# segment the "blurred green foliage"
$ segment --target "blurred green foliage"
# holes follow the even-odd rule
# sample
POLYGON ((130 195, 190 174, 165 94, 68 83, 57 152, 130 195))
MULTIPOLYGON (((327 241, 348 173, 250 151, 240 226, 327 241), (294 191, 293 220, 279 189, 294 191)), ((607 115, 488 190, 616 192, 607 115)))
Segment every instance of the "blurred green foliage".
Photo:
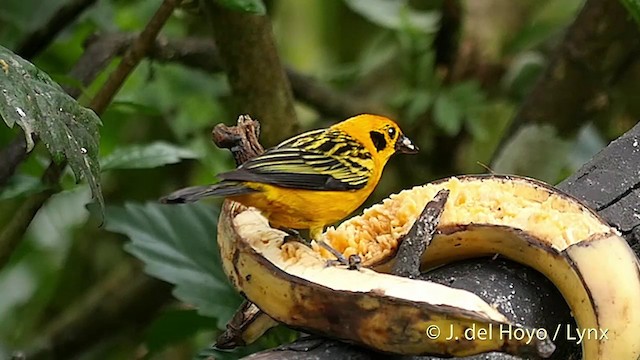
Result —
MULTIPOLYGON (((108 208, 104 225, 94 213, 89 188, 66 171, 61 182, 63 190, 52 197, 38 213, 9 263, 0 272, 0 359, 17 349, 30 349, 56 317, 71 309, 115 268, 130 264, 131 254, 144 262, 145 272, 177 286, 158 316, 137 326, 132 335, 108 334, 80 359, 112 359, 125 358, 174 359, 212 356, 231 359, 290 340, 296 333, 276 328, 257 344, 230 354, 209 350, 201 352, 223 328, 240 300, 221 272, 214 236, 219 203, 168 208, 154 203, 157 198, 180 187, 213 182, 215 174, 235 166, 228 151, 214 148, 209 133, 216 123, 234 124, 236 116, 227 109, 231 90, 224 73, 208 73, 174 62, 144 61, 129 78, 101 119, 99 149, 87 149, 102 165, 101 183, 108 208)), ((243 12, 266 13, 272 18, 275 36, 283 62, 335 90, 335 97, 367 101, 391 113, 422 150, 417 157, 393 158, 368 206, 393 192, 451 174, 484 172, 509 120, 532 87, 583 2, 579 0, 561 1, 470 1, 306 0, 220 0, 221 4, 243 12)), ((496 172, 525 174, 555 183, 574 171, 607 143, 628 128, 638 109, 617 107, 606 126, 585 125, 574 139, 559 139, 552 127, 532 127, 509 142, 509 153, 494 163, 496 172)), ((66 28, 32 62, 59 83, 77 85, 67 74, 83 52, 83 44, 90 35, 111 32, 140 32, 161 2, 148 0, 105 0, 97 2, 66 28)), ((67 0, 3 0, 0 4, 0 46, 15 51, 23 39, 42 26, 67 0)), ((49 151, 40 143, 0 192, 0 230, 9 224, 21 202, 44 187, 39 179, 50 160, 49 151)), ((209 24, 188 5, 176 11, 161 33, 174 39, 208 36, 209 24)), ((299 102, 296 106, 303 128, 316 128, 340 121, 299 102)), ((114 60, 83 93, 79 100, 82 105, 96 93, 116 64, 114 60)), ((0 148, 22 135, 17 129, 0 128, 0 148)), ((13 121, 3 103, 0 109, 5 122, 13 121)), ((637 17, 637 1, 624 1, 637 17)), ((16 82, 9 84, 0 75, 0 87, 19 86, 16 82)), ((53 109, 39 108, 43 115, 53 115, 53 109)))

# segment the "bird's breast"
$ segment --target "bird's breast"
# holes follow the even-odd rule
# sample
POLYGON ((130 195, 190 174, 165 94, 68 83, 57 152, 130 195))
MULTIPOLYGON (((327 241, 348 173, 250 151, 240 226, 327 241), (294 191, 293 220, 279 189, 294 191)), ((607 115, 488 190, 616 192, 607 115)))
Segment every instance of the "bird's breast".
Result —
POLYGON ((247 206, 252 206, 260 210, 269 220, 273 226, 286 227, 297 229, 305 229, 314 226, 320 226, 334 223, 345 218, 358 208, 367 198, 372 191, 367 188, 348 191, 323 191, 292 189, 260 184, 260 192, 234 197, 235 200, 240 202, 247 206))

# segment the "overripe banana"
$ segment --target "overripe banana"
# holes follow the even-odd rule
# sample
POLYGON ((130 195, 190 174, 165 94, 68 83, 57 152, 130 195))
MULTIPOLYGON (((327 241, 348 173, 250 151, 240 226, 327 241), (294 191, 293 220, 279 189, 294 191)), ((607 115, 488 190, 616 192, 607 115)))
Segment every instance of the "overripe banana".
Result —
POLYGON ((407 232, 427 202, 442 188, 451 192, 438 227, 439 234, 433 239, 422 260, 425 270, 458 259, 498 254, 533 267, 547 276, 559 289, 571 308, 583 337, 583 359, 637 359, 640 355, 640 286, 638 260, 625 241, 593 212, 574 199, 540 182, 517 177, 469 176, 447 179, 401 192, 325 233, 323 239, 346 256, 357 254, 364 260, 363 265, 379 271, 325 268, 320 249, 311 250, 297 243, 282 244, 283 233, 268 227, 266 220, 253 210, 243 208, 232 202, 226 202, 220 219, 218 236, 225 270, 235 286, 273 318, 290 326, 363 344, 384 351, 411 354, 426 353, 461 356, 497 350, 519 353, 535 348, 544 352, 546 343, 516 341, 515 337, 495 332, 490 338, 464 333, 465 328, 502 330, 507 323, 504 317, 473 294, 439 285, 382 274, 391 268, 400 238, 407 232), (425 333, 431 324, 441 329, 454 329, 453 341, 449 336, 432 339, 425 333))

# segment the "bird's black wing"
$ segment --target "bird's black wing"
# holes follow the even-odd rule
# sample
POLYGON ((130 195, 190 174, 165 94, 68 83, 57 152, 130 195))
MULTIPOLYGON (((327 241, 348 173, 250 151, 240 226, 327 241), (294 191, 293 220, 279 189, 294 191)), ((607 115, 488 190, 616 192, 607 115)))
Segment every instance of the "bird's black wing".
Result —
POLYGON ((330 129, 321 129, 302 134, 288 140, 258 156, 249 160, 234 171, 220 174, 219 177, 224 180, 260 182, 290 188, 313 190, 353 190, 363 188, 367 183, 373 171, 373 160, 371 155, 360 143, 341 131, 330 129))

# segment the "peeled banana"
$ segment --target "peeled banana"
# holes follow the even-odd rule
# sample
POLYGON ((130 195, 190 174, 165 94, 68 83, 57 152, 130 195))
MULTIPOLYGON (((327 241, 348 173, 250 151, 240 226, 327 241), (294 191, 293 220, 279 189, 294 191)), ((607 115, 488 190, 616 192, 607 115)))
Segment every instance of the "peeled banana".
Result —
POLYGON ((545 184, 526 178, 490 175, 454 177, 406 190, 325 232, 323 240, 346 256, 359 255, 367 269, 351 270, 340 267, 325 267, 327 254, 319 247, 309 248, 294 242, 282 243, 284 233, 269 227, 267 221, 255 210, 230 201, 226 201, 219 221, 218 238, 225 271, 239 291, 272 318, 293 327, 365 345, 381 351, 405 354, 434 354, 444 356, 464 356, 490 351, 505 351, 513 354, 536 353, 547 357, 553 349, 549 338, 542 338, 539 329, 525 329, 508 323, 505 317, 472 293, 424 281, 412 280, 385 274, 393 265, 399 241, 412 225, 426 204, 439 190, 448 189, 450 193, 435 236, 421 260, 424 270, 460 259, 499 254, 537 269, 556 285, 567 301, 578 324, 574 338, 583 345, 583 359, 637 359, 640 355, 640 269, 638 260, 623 238, 592 211, 571 197, 545 184), (434 336, 433 329, 440 331, 442 336, 434 336))

